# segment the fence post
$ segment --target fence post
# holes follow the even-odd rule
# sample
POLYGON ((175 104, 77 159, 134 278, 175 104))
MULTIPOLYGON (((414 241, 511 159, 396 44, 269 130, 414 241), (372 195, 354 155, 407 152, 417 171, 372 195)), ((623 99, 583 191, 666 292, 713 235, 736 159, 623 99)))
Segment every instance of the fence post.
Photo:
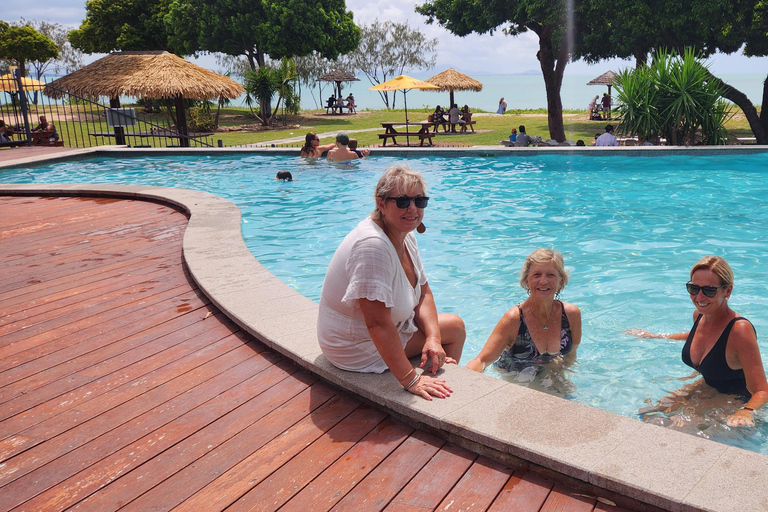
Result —
MULTIPOLYGON (((125 137, 124 132, 124 128, 121 126, 114 126, 114 132, 117 145, 126 145, 125 137)), ((110 108, 115 109, 120 108, 120 102, 119 98, 110 98, 110 108)))
POLYGON ((32 146, 32 138, 30 124, 28 117, 28 108, 26 96, 22 84, 20 72, 17 68, 14 72, 14 76, 19 94, 19 101, 23 119, 24 119, 25 132, 27 140, 28 146, 32 146))

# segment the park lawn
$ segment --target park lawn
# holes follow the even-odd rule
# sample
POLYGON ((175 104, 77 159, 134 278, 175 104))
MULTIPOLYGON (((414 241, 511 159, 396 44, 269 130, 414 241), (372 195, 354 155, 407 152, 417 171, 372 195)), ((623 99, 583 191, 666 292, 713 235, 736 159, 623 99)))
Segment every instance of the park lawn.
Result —
MULTIPOLYGON (((271 144, 282 139, 300 137, 302 141, 274 144, 283 147, 300 147, 303 143, 303 137, 309 132, 329 135, 321 136, 321 144, 331 143, 335 134, 341 132, 349 133, 352 138, 356 138, 362 147, 381 146, 378 134, 383 132, 380 123, 390 121, 405 121, 405 112, 401 110, 367 110, 351 115, 326 115, 324 110, 302 112, 299 116, 288 116, 283 127, 280 123, 269 129, 257 131, 217 132, 213 138, 222 140, 225 146, 249 144, 271 144)), ((441 128, 433 141, 437 146, 448 146, 498 145, 501 140, 508 138, 511 129, 525 124, 528 135, 539 135, 545 140, 549 138, 548 121, 546 111, 542 109, 527 111, 509 111, 503 115, 477 113, 472 117, 476 122, 475 133, 444 134, 441 128)), ((604 131, 607 121, 593 121, 586 119, 586 111, 566 111, 563 115, 566 138, 573 141, 584 140, 587 145, 591 143, 595 135, 604 131)), ((221 118, 221 126, 252 125, 256 120, 243 109, 226 109, 221 118)), ((735 116, 725 124, 734 137, 748 137, 752 135, 747 121, 739 109, 735 107, 735 116)), ((426 121, 428 113, 416 108, 408 112, 409 121, 426 121)))

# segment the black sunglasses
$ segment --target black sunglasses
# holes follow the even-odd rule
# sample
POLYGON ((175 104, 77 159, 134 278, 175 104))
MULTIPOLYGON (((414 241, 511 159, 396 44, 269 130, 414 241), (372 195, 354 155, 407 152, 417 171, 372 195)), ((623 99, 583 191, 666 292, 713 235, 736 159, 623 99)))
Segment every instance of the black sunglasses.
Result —
POLYGON ((701 286, 695 285, 690 282, 686 283, 686 288, 689 294, 693 296, 698 295, 699 291, 702 291, 706 297, 714 297, 716 294, 718 289, 726 287, 729 285, 713 286, 701 286))
POLYGON ((389 200, 393 200, 396 202, 396 206, 400 209, 407 209, 409 206, 412 200, 417 208, 422 209, 427 207, 429 199, 429 197, 425 196, 418 196, 414 197, 404 196, 397 197, 388 197, 384 199, 389 200))

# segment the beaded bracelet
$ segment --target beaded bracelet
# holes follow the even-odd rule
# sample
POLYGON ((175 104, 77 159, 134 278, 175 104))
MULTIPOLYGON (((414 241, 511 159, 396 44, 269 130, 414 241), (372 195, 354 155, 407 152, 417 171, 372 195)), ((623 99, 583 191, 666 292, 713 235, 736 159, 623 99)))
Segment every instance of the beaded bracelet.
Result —
POLYGON ((420 374, 417 374, 409 383, 408 385, 404 386, 404 390, 408 391, 411 387, 419 381, 421 376, 420 374))

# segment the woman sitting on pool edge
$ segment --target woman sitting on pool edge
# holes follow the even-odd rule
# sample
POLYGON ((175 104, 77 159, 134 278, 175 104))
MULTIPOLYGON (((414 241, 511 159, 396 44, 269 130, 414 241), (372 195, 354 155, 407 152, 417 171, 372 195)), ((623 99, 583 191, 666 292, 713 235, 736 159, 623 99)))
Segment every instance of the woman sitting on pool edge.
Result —
POLYGON ((686 287, 694 306, 693 318, 694 324, 691 331, 671 334, 656 334, 640 329, 631 329, 626 333, 645 338, 664 338, 687 341, 682 350, 682 361, 702 374, 704 383, 722 393, 741 395, 747 399, 745 405, 727 418, 727 426, 754 426, 754 412, 768 403, 768 386, 755 331, 750 321, 734 312, 727 304, 733 289, 734 278, 733 271, 723 258, 716 256, 706 256, 694 265, 690 272, 690 279, 686 287))
POLYGON ((389 369, 405 390, 429 400, 434 396, 442 398, 449 397, 452 391, 444 381, 426 375, 427 367, 433 375, 446 363, 456 363, 460 359, 466 334, 463 322, 457 315, 444 314, 438 315, 432 293, 420 259, 414 230, 423 230, 422 219, 429 200, 426 196, 426 182, 420 174, 405 167, 396 166, 388 169, 379 180, 374 192, 375 210, 346 236, 331 259, 321 292, 317 329, 318 340, 323 353, 330 362, 343 370, 370 373, 381 373, 389 369), (408 359, 420 355, 425 372, 420 375, 408 359))
POLYGON ((575 360, 576 350, 581 340, 581 314, 579 308, 572 304, 560 301, 557 297, 568 282, 568 275, 565 269, 562 255, 557 251, 541 248, 532 252, 526 259, 520 272, 520 285, 530 294, 527 299, 507 311, 499 321, 479 354, 465 366, 480 373, 491 363, 504 370, 511 370, 521 365, 544 364, 552 361, 559 356, 567 356, 575 360))
POLYGON ((313 132, 309 132, 305 137, 305 142, 300 151, 300 156, 307 158, 321 158, 324 153, 335 147, 335 143, 331 144, 320 145, 320 138, 313 132))

